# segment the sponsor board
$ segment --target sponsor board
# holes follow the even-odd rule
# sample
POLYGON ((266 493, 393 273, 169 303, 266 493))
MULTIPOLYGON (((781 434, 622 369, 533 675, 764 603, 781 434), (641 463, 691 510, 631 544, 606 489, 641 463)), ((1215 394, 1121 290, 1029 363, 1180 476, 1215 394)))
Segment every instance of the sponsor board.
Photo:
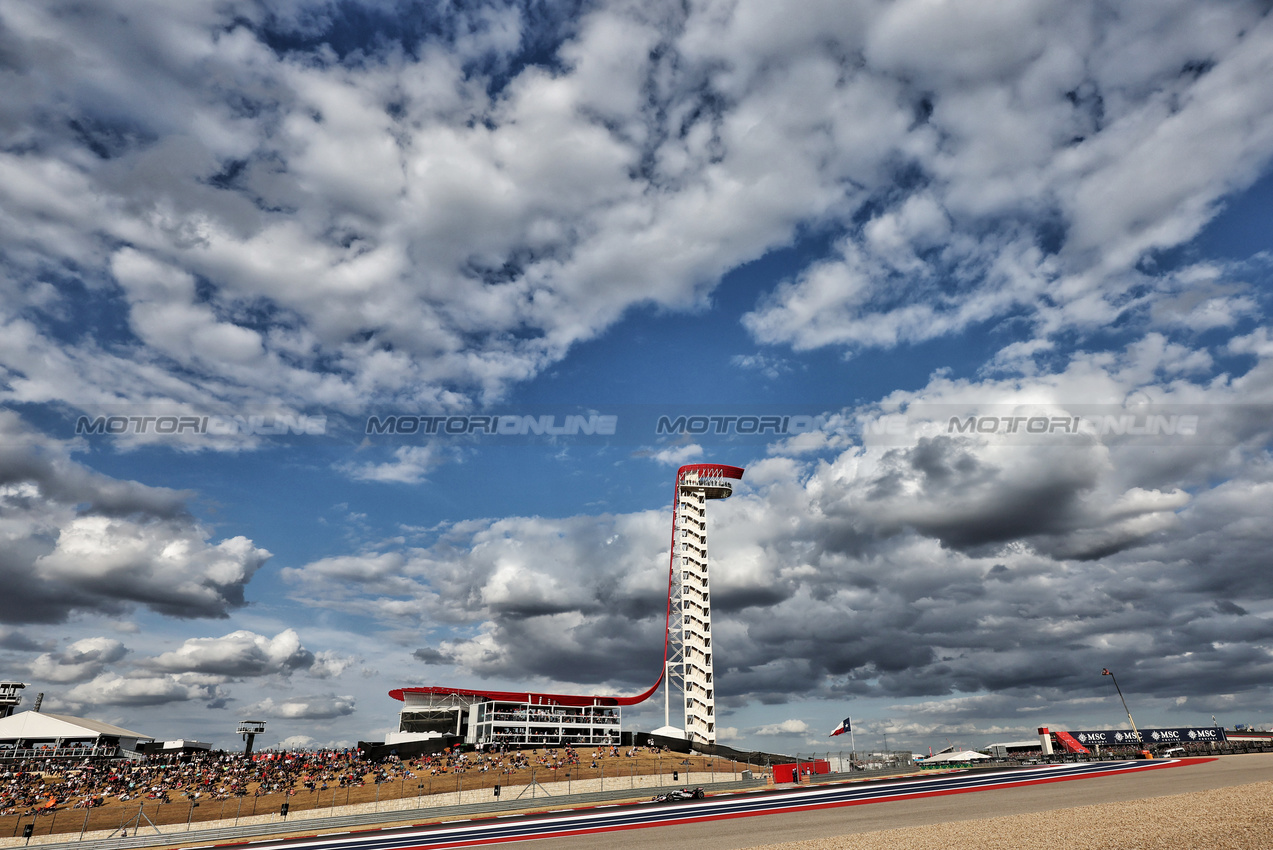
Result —
MULTIPOLYGON (((1223 729, 1216 727, 1182 727, 1174 728, 1142 729, 1140 735, 1142 744, 1146 746, 1158 744, 1219 743, 1227 740, 1223 729)), ((1099 746, 1113 747, 1135 745, 1137 742, 1135 734, 1130 730, 1090 730, 1069 733, 1086 747, 1099 746)))

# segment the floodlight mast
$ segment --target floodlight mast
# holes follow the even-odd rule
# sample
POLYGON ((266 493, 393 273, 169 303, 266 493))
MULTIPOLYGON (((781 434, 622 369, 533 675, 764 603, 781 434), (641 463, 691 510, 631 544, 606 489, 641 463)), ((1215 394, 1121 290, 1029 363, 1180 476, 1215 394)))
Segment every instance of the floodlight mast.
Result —
POLYGON ((671 728, 671 708, 674 690, 683 709, 685 740, 713 744, 716 740, 711 628, 710 589, 707 554, 706 500, 728 498, 732 493, 732 481, 742 479, 744 470, 738 467, 710 464, 684 465, 678 470, 674 494, 665 663, 665 728, 671 728))

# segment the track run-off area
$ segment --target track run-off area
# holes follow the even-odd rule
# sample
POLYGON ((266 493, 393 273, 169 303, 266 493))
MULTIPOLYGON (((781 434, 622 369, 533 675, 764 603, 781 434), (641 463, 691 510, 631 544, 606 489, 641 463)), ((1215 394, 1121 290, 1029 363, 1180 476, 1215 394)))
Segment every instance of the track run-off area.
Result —
POLYGON ((603 833, 806 812, 1050 784, 1105 777, 1123 776, 1202 764, 1213 759, 1180 759, 1176 760, 1129 761, 1052 765, 1004 770, 981 769, 940 775, 720 795, 701 800, 662 804, 648 803, 607 806, 534 815, 513 815, 412 827, 394 827, 364 832, 249 842, 254 849, 270 846, 298 850, 401 850, 466 847, 577 836, 596 836, 603 833))

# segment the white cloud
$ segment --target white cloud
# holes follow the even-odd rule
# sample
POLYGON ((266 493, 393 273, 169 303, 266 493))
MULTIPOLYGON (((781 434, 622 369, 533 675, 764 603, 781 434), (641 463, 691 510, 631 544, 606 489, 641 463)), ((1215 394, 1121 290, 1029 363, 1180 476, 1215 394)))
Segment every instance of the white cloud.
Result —
POLYGON ((651 457, 655 462, 669 466, 678 467, 686 464, 703 455, 703 450, 701 446, 696 444, 687 444, 665 448, 653 453, 651 457))
MULTIPOLYGON (((177 649, 149 659, 145 664, 150 668, 164 671, 209 674, 227 679, 278 674, 287 675, 294 671, 310 668, 316 661, 315 655, 303 646, 296 631, 288 628, 271 638, 242 629, 217 638, 189 638, 177 649)), ((324 662, 323 669, 331 669, 331 658, 324 662)))
POLYGON ((735 355, 730 358, 730 364, 741 369, 758 371, 766 377, 772 380, 776 380, 784 374, 792 371, 794 367, 790 362, 782 358, 770 357, 758 354, 750 355, 735 355))
POLYGON ((289 751, 302 750, 311 750, 316 748, 316 742, 313 737, 306 735, 292 735, 280 741, 277 748, 283 750, 289 751))
POLYGON ((277 698, 269 697, 245 709, 250 714, 294 720, 325 720, 349 715, 354 712, 356 701, 353 696, 338 696, 329 694, 324 696, 291 696, 277 698))
POLYGON ((432 445, 424 446, 405 446, 397 448, 393 453, 394 461, 385 463, 343 464, 338 467, 344 473, 357 480, 414 484, 424 481, 428 472, 441 462, 441 453, 432 445))
MULTIPOLYGON (((78 405, 124 398, 196 403, 271 398, 287 404, 343 405, 390 397, 443 407, 500 395, 608 327, 636 303, 695 308, 724 272, 790 241, 804 223, 844 232, 835 255, 806 268, 747 318, 758 339, 795 345, 888 346, 959 331, 971 324, 1025 309, 1044 333, 1106 321, 1137 305, 1138 259, 1195 234, 1228 192, 1249 183, 1273 150, 1266 80, 1271 24, 1242 5, 1171 4, 1104 19, 1090 6, 1037 1, 967 16, 939 3, 809 4, 777 18, 759 3, 674 11, 600 4, 571 25, 572 37, 554 47, 562 67, 522 66, 495 87, 475 67, 504 68, 513 46, 540 35, 514 8, 453 14, 454 40, 411 50, 368 48, 357 63, 266 46, 259 9, 234 6, 195 13, 152 6, 152 26, 123 28, 107 8, 72 17, 48 8, 5 12, 5 25, 22 51, 0 125, 11 142, 0 160, 10 303, 0 358, 15 374, 8 397, 78 405), (105 352, 89 340, 59 341, 46 318, 69 308, 71 295, 41 278, 46 265, 81 269, 83 283, 126 318, 134 340, 105 352), (899 171, 916 178, 896 189, 899 171)), ((416 482, 427 472, 427 457, 360 469, 366 476, 416 482)), ((1215 302, 1190 321, 1203 327, 1250 313, 1249 301, 1215 302)))
POLYGON ((90 681, 78 685, 66 692, 64 698, 68 703, 92 706, 152 706, 199 699, 208 696, 207 689, 198 686, 182 684, 177 678, 169 676, 123 676, 113 673, 103 673, 90 681))
POLYGON ((129 652, 119 640, 101 637, 75 640, 58 653, 42 653, 29 666, 30 675, 39 680, 64 684, 85 681, 101 674, 108 665, 118 662, 129 652))
POLYGON ((770 724, 756 728, 751 733, 760 736, 775 736, 797 734, 804 734, 809 732, 809 726, 805 721, 796 719, 788 719, 776 724, 770 724))
POLYGON ((316 652, 314 662, 308 669, 309 674, 315 678, 325 679, 338 677, 347 669, 359 662, 358 658, 330 650, 316 652))
MULTIPOLYGON (((1017 4, 1012 15, 996 9, 992 26, 982 27, 961 13, 958 23, 944 20, 953 6, 918 2, 893 4, 867 33, 867 68, 900 74, 924 108, 922 127, 940 135, 940 147, 930 146, 922 128, 894 141, 922 175, 916 188, 899 192, 859 230, 850 231, 837 248, 838 256, 811 266, 774 293, 745 322, 758 339, 806 348, 828 345, 889 347, 957 332, 972 324, 1019 310, 1033 317, 1043 335, 1109 321, 1145 302, 1127 294, 1135 287, 1156 284, 1133 269, 1153 249, 1179 244, 1197 233, 1227 193, 1250 183, 1273 151, 1273 122, 1267 121, 1266 92, 1254 90, 1269 60, 1273 28, 1237 7, 1218 17, 1195 6, 1157 9, 1098 27, 1087 5, 1017 4), (987 47, 986 31, 1013 32, 987 47), (964 52, 952 46, 974 38, 979 49, 964 52), (1179 172, 1182 180, 1162 181, 1160 174, 1179 172), (1065 39, 1048 36, 1054 27, 1070 33, 1065 39), (1210 68, 1197 77, 1180 69, 1210 68)), ((1254 308, 1250 302, 1214 303, 1190 323, 1220 327, 1254 308)))
POLYGON ((148 603, 157 610, 178 615, 193 612, 215 612, 242 600, 242 588, 270 555, 240 535, 210 546, 202 529, 182 523, 139 523, 130 520, 96 516, 76 518, 63 528, 52 551, 36 560, 35 569, 46 578, 88 589, 109 584, 117 596, 148 603))

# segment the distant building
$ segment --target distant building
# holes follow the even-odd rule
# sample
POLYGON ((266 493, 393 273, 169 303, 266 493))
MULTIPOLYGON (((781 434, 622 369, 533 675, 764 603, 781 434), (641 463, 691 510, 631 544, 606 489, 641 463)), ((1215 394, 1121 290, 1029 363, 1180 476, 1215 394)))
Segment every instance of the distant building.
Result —
POLYGON ((187 739, 179 739, 166 741, 156 741, 149 744, 139 744, 139 751, 149 756, 158 755, 193 755, 207 753, 212 750, 212 745, 207 742, 203 742, 187 739))
POLYGON ((386 736, 386 746, 454 737, 470 744, 523 746, 551 746, 569 744, 575 746, 616 745, 620 743, 622 705, 630 705, 649 694, 627 698, 465 690, 439 687, 395 689, 390 695, 405 702, 400 714, 400 730, 386 736))
POLYGON ((1001 759, 1025 757, 1036 757, 1043 753, 1042 743, 1037 739, 1032 740, 1018 741, 989 744, 984 749, 990 754, 992 758, 1001 759))

